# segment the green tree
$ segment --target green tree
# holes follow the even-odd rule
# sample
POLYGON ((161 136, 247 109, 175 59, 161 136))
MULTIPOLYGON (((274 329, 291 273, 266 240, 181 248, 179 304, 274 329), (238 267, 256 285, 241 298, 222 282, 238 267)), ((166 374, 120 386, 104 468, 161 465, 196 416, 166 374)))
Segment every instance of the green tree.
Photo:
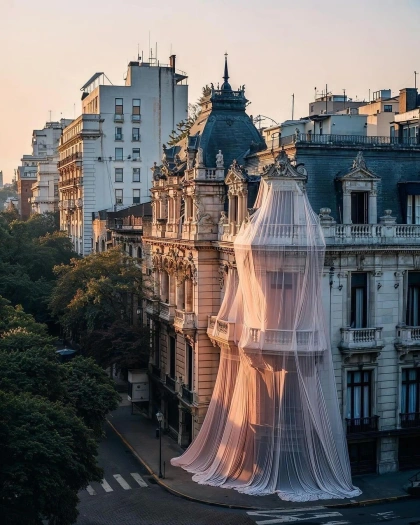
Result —
POLYGON ((62 366, 64 374, 65 394, 65 402, 71 404, 74 408, 77 414, 84 422, 87 427, 93 431, 95 436, 99 439, 103 434, 103 424, 108 413, 112 410, 116 409, 121 398, 116 391, 114 382, 108 377, 104 370, 91 359, 81 357, 77 357, 62 366))
MULTIPOLYGON (((120 352, 121 328, 128 333, 127 338, 142 338, 149 331, 144 328, 136 328, 132 322, 132 297, 141 300, 148 285, 145 281, 141 270, 133 258, 124 255, 116 248, 105 252, 96 253, 79 260, 73 259, 69 265, 62 265, 56 268, 58 277, 56 286, 52 294, 50 305, 53 315, 58 317, 61 324, 74 340, 78 341, 86 353, 95 357, 104 367, 118 361, 123 365, 120 352), (99 359, 95 340, 97 336, 108 341, 103 356, 107 355, 107 359, 99 359)), ((132 347, 137 354, 140 349, 132 347)), ((137 361, 142 357, 136 354, 137 361)), ((148 348, 144 347, 143 352, 147 352, 148 348)), ((132 355, 128 361, 132 362, 132 355)))
POLYGON ((3 522, 12 525, 41 525, 44 518, 50 525, 69 525, 75 522, 78 514, 77 507, 78 500, 77 493, 91 481, 101 481, 103 471, 96 465, 97 444, 93 435, 71 409, 44 399, 26 394, 14 395, 0 391, 0 513, 3 522))

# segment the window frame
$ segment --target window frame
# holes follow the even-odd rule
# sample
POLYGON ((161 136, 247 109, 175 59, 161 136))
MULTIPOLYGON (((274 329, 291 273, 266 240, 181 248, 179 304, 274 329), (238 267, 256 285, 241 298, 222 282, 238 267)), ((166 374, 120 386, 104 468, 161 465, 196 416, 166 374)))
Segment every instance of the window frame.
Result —
POLYGON ((114 171, 114 181, 118 183, 122 183, 123 181, 123 168, 115 168, 114 171), (118 176, 117 178, 117 174, 121 177, 119 178, 118 176))
POLYGON ((132 191, 132 196, 133 204, 140 204, 141 196, 141 194, 140 189, 136 188, 135 187, 132 191), (135 193, 136 195, 138 192, 138 197, 135 197, 135 193), (136 200, 137 199, 139 200, 136 200))
POLYGON ((400 413, 405 414, 420 413, 420 369, 416 367, 407 367, 401 369, 401 390, 400 413), (410 400, 410 386, 414 386, 415 408, 414 412, 409 410, 410 400), (409 379, 410 372, 415 372, 415 379, 409 379), (404 389, 406 391, 404 395, 403 393, 404 389), (403 408, 403 403, 405 405, 403 408))
POLYGON ((368 309, 369 303, 369 287, 368 272, 351 272, 350 279, 350 322, 349 324, 351 328, 360 329, 368 327, 369 321, 368 309), (355 326, 360 323, 358 323, 358 316, 357 301, 358 303, 357 290, 362 289, 363 296, 362 298, 363 302, 362 323, 361 321, 362 326, 355 326), (356 286, 356 283, 352 284, 360 276, 364 276, 364 281, 363 285, 356 286))
POLYGON ((116 188, 115 191, 115 201, 116 205, 123 205, 123 189, 119 188, 116 188), (117 194, 119 195, 120 193, 121 197, 118 197, 117 194), (119 201, 120 199, 120 203, 119 201))
POLYGON ((135 142, 139 142, 140 140, 140 128, 138 127, 133 127, 132 130, 132 141, 135 142), (136 130, 136 134, 135 132, 136 130))
POLYGON ((351 420, 368 418, 372 417, 373 409, 373 370, 369 369, 369 370, 362 369, 360 370, 346 370, 346 418, 351 420), (355 388, 360 388, 360 404, 359 408, 360 414, 359 416, 355 416, 355 388), (366 393, 364 387, 368 387, 368 401, 366 405, 365 400, 366 393), (355 375, 360 373, 360 381, 355 381, 355 375), (364 379, 365 374, 368 374, 368 380, 364 379), (368 409, 366 415, 365 410, 366 406, 368 409))
POLYGON ((123 161, 124 159, 124 152, 123 148, 119 147, 116 147, 115 150, 115 161, 123 161), (117 152, 121 152, 121 156, 118 154, 117 153, 117 152))
POLYGON ((139 168, 132 168, 132 182, 139 183, 141 182, 141 169, 139 168), (135 176, 136 175, 137 175, 138 173, 138 181, 135 176))
POLYGON ((124 107, 123 98, 115 98, 114 103, 114 110, 116 115, 123 115, 124 113, 124 107), (121 101, 121 104, 117 103, 117 101, 121 101))
POLYGON ((117 127, 115 127, 115 140, 118 141, 122 141, 123 139, 123 128, 119 126, 117 127), (119 132, 117 131, 118 129, 119 131, 119 132))

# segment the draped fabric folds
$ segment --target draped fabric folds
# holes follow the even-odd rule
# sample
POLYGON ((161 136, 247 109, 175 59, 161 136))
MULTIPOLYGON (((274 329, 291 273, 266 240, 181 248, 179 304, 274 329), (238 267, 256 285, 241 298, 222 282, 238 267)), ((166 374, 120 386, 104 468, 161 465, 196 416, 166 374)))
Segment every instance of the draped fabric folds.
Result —
POLYGON ((199 434, 184 454, 170 462, 194 474, 193 478, 197 483, 235 489, 245 494, 262 495, 277 493, 283 500, 298 501, 337 498, 353 498, 361 493, 352 484, 347 449, 338 404, 330 347, 321 304, 321 275, 324 260, 325 244, 318 218, 311 208, 302 184, 293 178, 277 177, 262 177, 256 205, 257 210, 248 222, 243 224, 234 242, 237 271, 230 269, 226 283, 226 291, 216 322, 222 320, 232 328, 234 344, 222 344, 219 372, 207 414, 199 434))

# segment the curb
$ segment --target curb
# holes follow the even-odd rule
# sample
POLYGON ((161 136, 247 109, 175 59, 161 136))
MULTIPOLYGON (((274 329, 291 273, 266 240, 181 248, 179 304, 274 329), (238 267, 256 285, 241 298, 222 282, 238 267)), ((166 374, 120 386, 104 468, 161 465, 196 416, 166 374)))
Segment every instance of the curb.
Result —
MULTIPOLYGON (((144 468, 148 471, 149 475, 152 476, 156 483, 168 492, 176 496, 193 502, 225 508, 242 510, 263 511, 268 509, 263 507, 259 507, 239 505, 234 505, 208 501, 193 497, 175 490, 166 484, 155 474, 151 468, 138 454, 132 446, 107 418, 108 424, 123 443, 144 468)), ((411 494, 405 494, 398 496, 393 496, 375 499, 359 501, 352 500, 348 503, 324 505, 327 508, 346 508, 366 506, 397 501, 412 498, 411 494)))

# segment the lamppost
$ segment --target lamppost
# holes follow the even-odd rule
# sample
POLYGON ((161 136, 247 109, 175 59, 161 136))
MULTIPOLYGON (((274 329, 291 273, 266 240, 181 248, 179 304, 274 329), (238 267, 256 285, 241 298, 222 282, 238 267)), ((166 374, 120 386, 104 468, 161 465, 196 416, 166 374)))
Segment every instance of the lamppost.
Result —
POLYGON ((159 478, 163 478, 161 467, 162 463, 162 446, 161 433, 162 427, 163 415, 159 410, 156 414, 156 417, 159 424, 159 478))

